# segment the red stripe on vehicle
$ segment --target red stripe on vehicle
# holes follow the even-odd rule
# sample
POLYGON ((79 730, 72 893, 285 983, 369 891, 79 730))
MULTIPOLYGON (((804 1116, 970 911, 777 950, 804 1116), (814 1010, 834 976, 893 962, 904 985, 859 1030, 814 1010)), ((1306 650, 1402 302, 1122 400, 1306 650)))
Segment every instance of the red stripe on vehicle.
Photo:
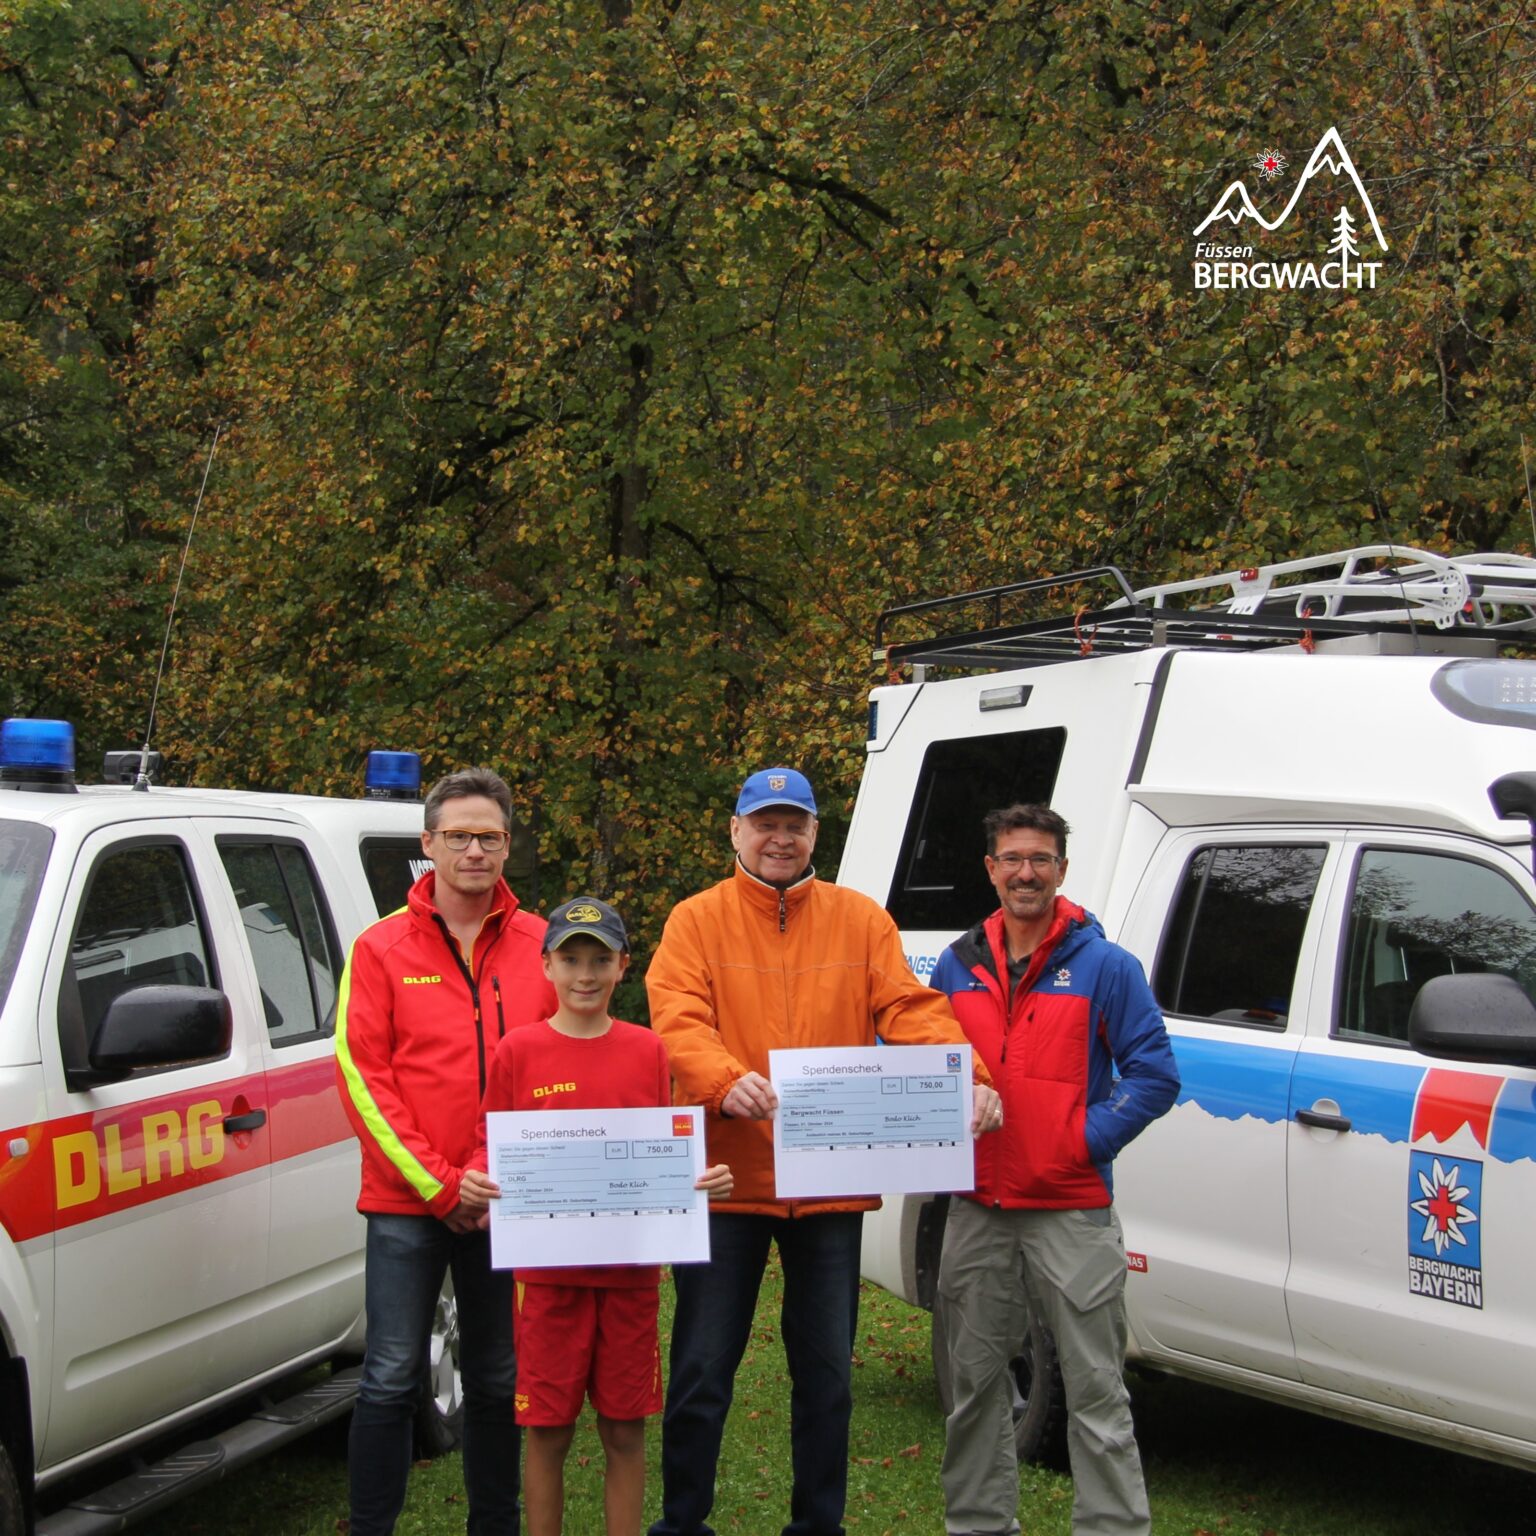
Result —
POLYGON ((0 1220, 13 1240, 20 1242, 256 1169, 267 1164, 269 1141, 265 1126, 239 1135, 225 1133, 224 1118, 263 1107, 264 1075, 260 1073, 3 1132, 6 1142, 26 1139, 26 1153, 9 1157, 0 1171, 0 1220))
POLYGON ((1444 1143, 1466 1125, 1481 1147, 1486 1149, 1495 1102, 1504 1083, 1503 1076, 1478 1074, 1432 1067, 1425 1074, 1420 1086, 1413 1114, 1410 1141, 1417 1142, 1422 1136, 1431 1135, 1444 1143))
POLYGON ((324 1057, 93 1112, 0 1131, 0 1226, 19 1243, 264 1167, 268 1162, 300 1156, 351 1138, 336 1088, 334 1058, 324 1057), (226 1118, 266 1110, 266 1122, 250 1131, 227 1132, 226 1118), (4 1155, 6 1146, 25 1143, 23 1152, 4 1155))
POLYGON ((322 1058, 277 1068, 268 1073, 268 1090, 270 1101, 271 1158, 274 1163, 354 1138, 343 1107, 337 1083, 335 1058, 329 1053, 322 1058))

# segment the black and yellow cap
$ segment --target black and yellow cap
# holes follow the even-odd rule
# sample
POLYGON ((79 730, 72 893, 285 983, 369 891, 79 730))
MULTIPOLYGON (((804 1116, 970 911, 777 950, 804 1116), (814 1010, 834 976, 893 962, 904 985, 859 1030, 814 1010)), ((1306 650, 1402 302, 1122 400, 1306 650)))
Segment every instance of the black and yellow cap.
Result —
POLYGON ((595 897, 578 896, 562 904, 550 914, 542 948, 547 952, 555 950, 572 937, 582 935, 595 938, 616 952, 625 953, 629 948, 625 926, 615 909, 595 897))

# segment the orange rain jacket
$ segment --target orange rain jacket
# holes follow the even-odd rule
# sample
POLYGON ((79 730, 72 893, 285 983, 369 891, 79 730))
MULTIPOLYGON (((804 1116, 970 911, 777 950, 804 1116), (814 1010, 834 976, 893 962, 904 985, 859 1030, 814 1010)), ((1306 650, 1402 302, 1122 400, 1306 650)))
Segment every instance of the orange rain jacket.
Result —
MULTIPOLYGON (((711 1203, 715 1211, 792 1217, 817 1211, 860 1211, 879 1207, 878 1198, 781 1200, 775 1197, 772 1122, 721 1116, 720 1103, 733 1084, 749 1070, 769 1076, 769 1049, 871 1046, 878 1038, 892 1044, 965 1044, 965 1037, 944 996, 919 982, 906 963, 898 930, 886 911, 862 893, 807 876, 784 892, 752 876, 738 863, 732 877, 679 904, 671 913, 646 977, 653 1027, 667 1048, 677 1103, 705 1107, 708 1161, 730 1163, 736 1182, 731 1200, 711 1203)), ((991 1083, 978 1055, 976 1080, 991 1083)))

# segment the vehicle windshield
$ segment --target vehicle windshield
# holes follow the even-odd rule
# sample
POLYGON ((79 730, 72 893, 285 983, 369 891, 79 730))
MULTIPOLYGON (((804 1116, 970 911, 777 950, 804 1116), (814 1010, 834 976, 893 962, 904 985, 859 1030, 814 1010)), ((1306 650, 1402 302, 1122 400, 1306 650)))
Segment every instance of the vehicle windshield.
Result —
POLYGON ((0 818, 0 1010, 4 1006, 26 934, 36 905, 36 898, 53 838, 52 833, 31 823, 0 818))

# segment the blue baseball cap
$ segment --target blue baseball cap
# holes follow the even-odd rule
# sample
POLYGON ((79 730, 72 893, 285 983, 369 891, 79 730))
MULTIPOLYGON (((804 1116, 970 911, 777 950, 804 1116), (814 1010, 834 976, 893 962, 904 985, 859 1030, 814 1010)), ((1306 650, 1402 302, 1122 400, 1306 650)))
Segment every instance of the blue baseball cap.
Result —
POLYGON ((754 773, 747 778, 741 789, 734 813, 741 816, 772 807, 792 807, 816 816, 818 812, 814 794, 807 778, 796 770, 785 767, 772 767, 754 773))

